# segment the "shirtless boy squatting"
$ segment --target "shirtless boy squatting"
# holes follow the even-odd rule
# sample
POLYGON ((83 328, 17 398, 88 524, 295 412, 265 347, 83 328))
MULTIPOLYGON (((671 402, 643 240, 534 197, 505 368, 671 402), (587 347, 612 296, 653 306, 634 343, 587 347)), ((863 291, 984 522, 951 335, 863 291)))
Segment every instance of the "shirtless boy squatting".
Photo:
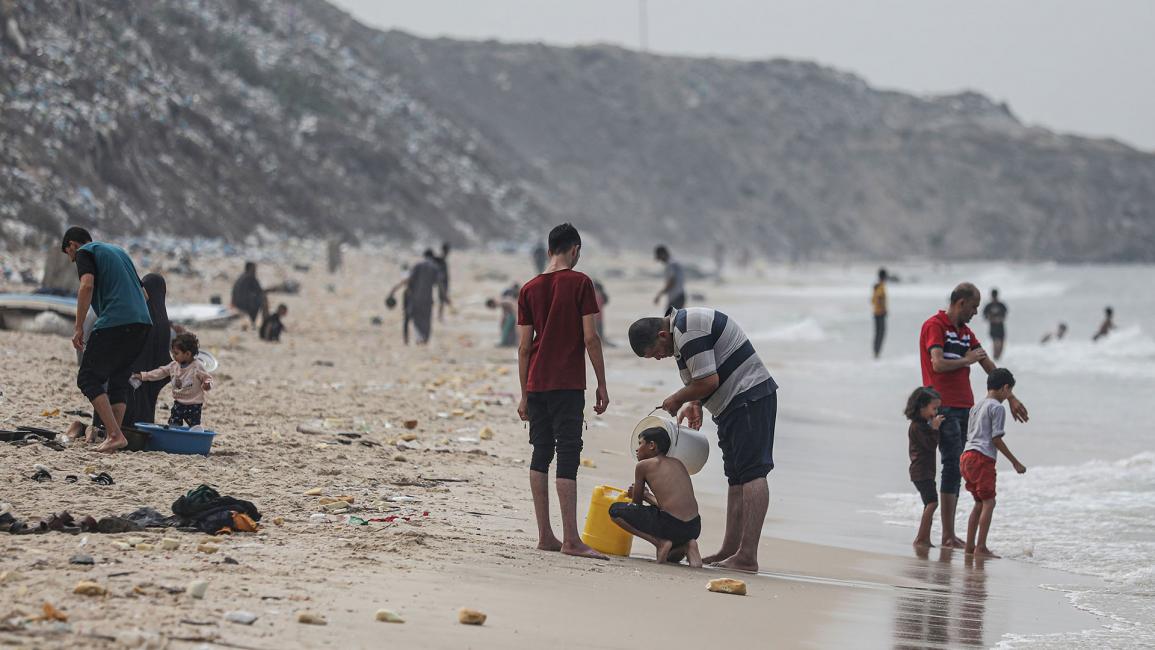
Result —
POLYGON ((682 462, 667 456, 671 443, 668 432, 659 426, 643 430, 639 435, 637 453, 638 462, 635 469, 635 481, 629 491, 633 503, 614 503, 609 510, 610 516, 615 523, 626 531, 651 543, 656 547, 656 559, 659 564, 687 558, 690 567, 701 568, 702 561, 696 541, 701 532, 701 520, 690 476, 682 462))

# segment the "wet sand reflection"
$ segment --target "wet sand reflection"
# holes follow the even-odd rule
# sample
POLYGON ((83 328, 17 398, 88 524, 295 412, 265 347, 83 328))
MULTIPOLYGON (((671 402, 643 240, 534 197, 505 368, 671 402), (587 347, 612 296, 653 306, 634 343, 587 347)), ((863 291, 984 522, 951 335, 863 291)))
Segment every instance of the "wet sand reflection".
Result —
POLYGON ((904 575, 927 585, 923 588, 903 588, 897 600, 894 622, 894 649, 944 648, 984 646, 984 623, 987 595, 984 560, 950 549, 916 549, 917 559, 910 562, 904 571, 904 575), (952 560, 963 559, 962 565, 952 567, 952 560))

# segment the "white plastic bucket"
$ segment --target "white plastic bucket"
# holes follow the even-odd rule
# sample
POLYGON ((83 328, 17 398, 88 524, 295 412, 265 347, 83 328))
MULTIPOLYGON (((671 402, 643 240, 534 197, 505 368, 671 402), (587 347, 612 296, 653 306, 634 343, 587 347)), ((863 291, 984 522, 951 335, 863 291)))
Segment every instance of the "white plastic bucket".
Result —
POLYGON ((638 444, 638 436, 644 430, 655 427, 664 428, 670 436, 671 446, 667 455, 681 461, 686 467, 689 474, 696 474, 703 468, 709 456, 709 442, 705 435, 700 432, 685 426, 681 426, 671 419, 655 416, 648 416, 639 422, 631 435, 629 448, 632 456, 635 452, 638 444))

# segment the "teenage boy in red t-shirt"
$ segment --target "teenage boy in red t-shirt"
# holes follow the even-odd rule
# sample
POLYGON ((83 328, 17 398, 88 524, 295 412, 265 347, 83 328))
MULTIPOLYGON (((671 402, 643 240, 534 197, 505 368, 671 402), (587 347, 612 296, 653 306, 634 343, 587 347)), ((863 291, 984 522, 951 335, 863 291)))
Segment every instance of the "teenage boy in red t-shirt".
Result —
MULTIPOLYGON (((977 338, 967 325, 977 312, 981 301, 980 291, 972 283, 961 283, 951 293, 948 309, 940 311, 922 324, 919 346, 923 385, 933 387, 941 396, 942 405, 938 412, 945 417, 940 427, 939 447, 942 465, 940 488, 940 508, 942 524, 941 547, 964 548, 966 543, 955 535, 955 515, 961 483, 959 461, 965 443, 970 410, 974 403, 970 379, 970 366, 977 363, 989 374, 998 368, 982 348, 977 338)), ((1012 394, 1008 400, 1013 418, 1025 423, 1029 417, 1026 407, 1012 394)))
POLYGON ((550 259, 543 273, 531 280, 521 289, 518 300, 519 368, 521 399, 518 409, 519 416, 530 425, 530 442, 533 447, 530 468, 530 483, 538 529, 538 548, 577 556, 607 559, 581 541, 577 526, 577 497, 576 476, 583 444, 582 439, 586 385, 584 355, 588 353, 597 381, 595 413, 603 414, 609 404, 601 342, 597 332, 595 318, 599 311, 593 284, 589 277, 573 270, 580 256, 581 240, 578 232, 569 222, 552 229, 548 241, 550 259), (556 485, 563 526, 563 539, 559 541, 553 531, 549 516, 548 472, 556 450, 557 458, 556 485))

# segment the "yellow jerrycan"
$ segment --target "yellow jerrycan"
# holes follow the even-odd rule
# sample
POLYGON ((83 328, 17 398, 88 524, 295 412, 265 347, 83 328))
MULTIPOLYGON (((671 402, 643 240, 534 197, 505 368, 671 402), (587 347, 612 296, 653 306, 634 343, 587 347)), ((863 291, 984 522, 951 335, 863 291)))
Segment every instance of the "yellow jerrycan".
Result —
POLYGON ((591 498, 590 505, 581 539, 585 544, 602 553, 620 556, 629 556, 632 546, 633 536, 613 522, 608 513, 609 507, 614 503, 627 503, 631 501, 624 490, 602 484, 594 489, 591 498))

